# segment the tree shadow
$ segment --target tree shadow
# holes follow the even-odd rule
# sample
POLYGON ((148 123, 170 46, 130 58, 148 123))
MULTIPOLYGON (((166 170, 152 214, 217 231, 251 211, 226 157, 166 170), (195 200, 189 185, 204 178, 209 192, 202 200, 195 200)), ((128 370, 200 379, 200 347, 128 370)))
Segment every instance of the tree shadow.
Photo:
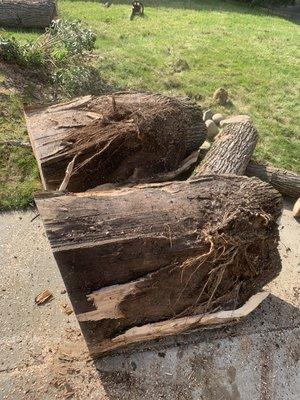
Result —
MULTIPOLYGON (((286 19, 292 22, 297 23, 297 22, 288 12, 288 14, 283 11, 279 12, 278 10, 268 9, 247 4, 232 0, 216 0, 212 1, 208 0, 157 0, 142 0, 145 7, 145 12, 149 8, 167 8, 189 10, 208 11, 213 12, 236 13, 249 14, 259 16, 274 16, 286 19)), ((98 3, 103 6, 105 4, 111 3, 111 5, 116 5, 118 4, 131 6, 131 1, 129 0, 68 0, 71 2, 77 2, 98 3)))
POLYGON ((227 400, 237 400, 244 389, 242 383, 244 379, 249 383, 249 393, 254 390, 252 399, 263 398, 254 394, 258 379, 264 379, 267 386, 263 386, 258 390, 271 392, 280 390, 274 382, 281 381, 283 386, 288 384, 289 376, 296 372, 299 359, 300 350, 296 332, 300 325, 300 313, 299 309, 271 294, 254 313, 241 323, 220 329, 195 331, 188 334, 182 334, 175 337, 169 337, 146 343, 124 350, 94 361, 99 377, 109 399, 114 400, 138 399, 143 400, 160 399, 189 400, 201 398, 208 400, 223 398, 227 400))

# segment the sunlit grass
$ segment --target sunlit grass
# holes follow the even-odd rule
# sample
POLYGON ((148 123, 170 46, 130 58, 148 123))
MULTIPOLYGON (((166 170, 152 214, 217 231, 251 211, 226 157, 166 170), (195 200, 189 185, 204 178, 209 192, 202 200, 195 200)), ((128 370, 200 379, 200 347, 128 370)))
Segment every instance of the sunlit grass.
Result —
MULTIPOLYGON (((255 154, 256 158, 278 166, 300 172, 299 101, 299 48, 300 38, 299 27, 293 23, 280 18, 266 15, 260 11, 222 1, 146 1, 146 18, 129 21, 130 1, 114 1, 111 7, 106 8, 95 1, 59 0, 60 18, 82 20, 97 32, 96 52, 100 57, 93 61, 105 80, 122 87, 155 91, 177 95, 188 95, 199 101, 203 107, 211 107, 226 114, 246 113, 251 115, 260 133, 260 141, 255 154), (231 102, 226 109, 212 105, 212 93, 221 85, 229 91, 231 102), (174 64, 180 59, 185 60, 190 68, 178 73, 174 71, 174 64)), ((1 153, 0 174, 0 202, 3 208, 25 206, 32 198, 32 193, 38 186, 38 176, 32 154, 28 159, 26 149, 19 150, 13 149, 7 162, 7 150, 1 153), (25 165, 19 165, 23 157, 25 165)), ((17 138, 26 136, 25 126, 20 111, 19 97, 11 94, 8 101, 1 98, 0 138, 17 138)), ((24 32, 14 30, 7 33, 21 40, 33 40, 39 36, 38 32, 24 32)))

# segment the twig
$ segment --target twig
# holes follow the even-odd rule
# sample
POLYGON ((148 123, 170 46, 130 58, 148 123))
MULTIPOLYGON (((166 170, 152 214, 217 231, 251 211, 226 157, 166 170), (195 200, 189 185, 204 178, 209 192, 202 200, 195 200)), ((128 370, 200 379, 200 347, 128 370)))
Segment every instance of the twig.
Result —
POLYGON ((77 155, 75 155, 71 162, 68 165, 66 171, 65 176, 58 190, 59 191, 65 191, 69 183, 71 176, 71 175, 73 171, 74 165, 77 155))
POLYGON ((29 221, 32 222, 41 215, 38 213, 29 221))
POLYGON ((0 145, 3 146, 11 146, 18 147, 31 148, 31 147, 30 143, 21 141, 19 140, 8 140, 6 141, 0 141, 0 145))

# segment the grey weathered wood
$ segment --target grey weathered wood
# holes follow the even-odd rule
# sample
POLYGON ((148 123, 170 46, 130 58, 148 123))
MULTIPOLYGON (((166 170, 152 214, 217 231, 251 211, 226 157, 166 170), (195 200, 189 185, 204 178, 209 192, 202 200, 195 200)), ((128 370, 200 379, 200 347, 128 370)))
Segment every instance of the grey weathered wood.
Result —
POLYGON ((0 26, 5 26, 21 28, 23 27, 28 28, 45 28, 49 26, 51 22, 57 15, 56 0, 0 0, 0 26))
POLYGON ((233 174, 242 175, 245 171, 256 145, 258 138, 258 132, 250 121, 235 122, 234 123, 225 125, 218 135, 216 137, 214 142, 204 158, 197 168, 195 169, 194 174, 196 176, 215 173, 222 174, 233 174))
POLYGON ((77 156, 75 167, 68 186, 68 190, 77 192, 86 190, 105 183, 123 182, 133 177, 142 180, 154 177, 159 174, 172 171, 179 168, 183 160, 199 148, 206 138, 206 128, 202 120, 202 111, 197 105, 185 99, 172 98, 157 94, 136 92, 121 92, 110 95, 96 97, 87 96, 76 99, 66 103, 44 107, 27 108, 25 113, 29 136, 39 167, 44 188, 48 190, 57 190, 64 178, 67 166, 74 156, 77 156), (121 120, 111 115, 113 98, 116 110, 127 110, 127 117, 121 120), (81 143, 75 142, 69 138, 74 134, 81 138, 81 143), (90 132, 96 133, 91 141, 87 140, 90 132), (91 159, 93 163, 88 164, 91 159))
POLYGON ((257 179, 233 176, 208 175, 189 181, 136 186, 132 188, 72 194, 46 193, 37 196, 36 202, 44 223, 56 259, 90 350, 93 355, 99 355, 111 348, 111 340, 125 330, 135 326, 170 318, 213 310, 218 307, 225 309, 241 304, 279 273, 280 261, 277 249, 278 231, 276 222, 281 212, 281 197, 273 188, 257 179), (220 283, 214 296, 210 287, 205 290, 206 282, 210 279, 217 279, 215 273, 223 269, 220 283), (213 247, 217 252, 209 253, 213 247), (211 294, 214 298, 209 305, 211 294))
POLYGON ((246 176, 255 176, 268 183, 278 190, 282 195, 287 196, 294 198, 300 197, 300 175, 288 170, 281 169, 270 166, 260 164, 254 161, 250 161, 246 169, 246 176))

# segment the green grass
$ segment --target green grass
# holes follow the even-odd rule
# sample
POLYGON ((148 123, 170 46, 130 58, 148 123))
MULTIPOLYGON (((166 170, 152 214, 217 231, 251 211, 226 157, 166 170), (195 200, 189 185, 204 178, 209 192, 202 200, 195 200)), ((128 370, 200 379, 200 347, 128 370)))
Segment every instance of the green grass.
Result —
MULTIPOLYGON (((277 17, 264 15, 261 11, 221 1, 191 1, 189 6, 189 1, 147 1, 145 10, 147 17, 143 19, 138 18, 129 22, 130 6, 128 1, 114 1, 110 8, 102 7, 98 2, 69 0, 60 0, 59 5, 61 18, 76 19, 84 21, 94 29, 97 34, 96 51, 101 57, 93 62, 105 80, 123 87, 155 91, 171 94, 186 94, 196 99, 202 105, 227 114, 246 113, 251 115, 260 133, 260 141, 255 154, 256 158, 277 166, 300 172, 299 103, 299 48, 300 34, 299 27, 293 23, 277 17), (230 92, 231 104, 225 108, 212 106, 211 100, 214 90, 222 86, 230 92), (189 69, 179 73, 174 72, 174 64, 182 58, 189 64, 189 69)), ((26 186, 24 190, 10 191, 10 183, 2 185, 2 206, 6 208, 24 205, 30 198, 30 190, 36 187, 36 171, 30 158, 28 171, 12 158, 10 163, 2 162, 0 171, 16 171, 17 182, 26 186)), ((24 136, 24 125, 19 123, 17 113, 5 118, 1 136, 24 136)), ((32 39, 38 36, 36 32, 10 32, 22 39, 32 39)))

